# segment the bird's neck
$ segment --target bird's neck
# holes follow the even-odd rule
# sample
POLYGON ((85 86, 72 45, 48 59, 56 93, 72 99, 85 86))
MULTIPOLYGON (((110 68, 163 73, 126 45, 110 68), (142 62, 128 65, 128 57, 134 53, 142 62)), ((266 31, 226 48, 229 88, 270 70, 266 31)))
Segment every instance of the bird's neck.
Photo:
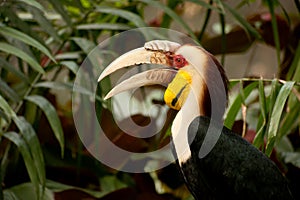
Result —
POLYGON ((220 72, 217 68, 211 69, 202 69, 201 74, 200 72, 192 68, 188 70, 192 76, 192 82, 190 85, 190 91, 183 105, 173 121, 172 130, 172 138, 179 163, 181 165, 187 161, 191 157, 191 153, 189 141, 189 137, 188 132, 189 126, 196 117, 201 116, 205 116, 213 119, 217 121, 221 121, 226 103, 227 99, 227 90, 226 85, 224 88, 224 83, 220 72))
POLYGON ((190 86, 190 92, 185 101, 183 105, 173 121, 172 130, 172 138, 176 153, 176 155, 180 165, 188 160, 191 156, 191 152, 188 140, 188 130, 189 126, 194 119, 199 116, 205 116, 205 109, 201 106, 205 97, 206 96, 202 93, 202 89, 198 87, 202 85, 203 81, 200 76, 199 78, 193 77, 193 81, 190 86))

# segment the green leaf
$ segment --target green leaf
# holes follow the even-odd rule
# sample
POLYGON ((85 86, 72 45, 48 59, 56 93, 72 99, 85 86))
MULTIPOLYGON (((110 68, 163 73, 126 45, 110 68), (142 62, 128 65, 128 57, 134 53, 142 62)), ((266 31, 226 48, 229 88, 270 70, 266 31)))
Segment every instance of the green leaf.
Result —
POLYGON ((59 143, 61 148, 61 155, 63 158, 64 152, 64 136, 63 131, 60 120, 55 109, 51 103, 48 100, 41 96, 35 95, 30 95, 32 96, 27 96, 25 99, 35 104, 41 108, 45 114, 53 131, 55 136, 59 143))
POLYGON ((263 80, 259 80, 259 100, 261 109, 261 113, 264 120, 266 120, 267 113, 266 100, 265 96, 264 85, 263 80))
POLYGON ((47 180, 46 184, 47 188, 48 188, 52 191, 57 192, 61 192, 67 190, 75 190, 82 191, 91 195, 97 198, 100 198, 104 196, 110 192, 100 191, 94 191, 86 189, 79 187, 72 186, 50 180, 47 180))
POLYGON ((40 26, 39 27, 47 33, 55 40, 59 42, 60 40, 58 33, 59 32, 55 30, 50 21, 45 17, 43 12, 42 11, 35 8, 31 7, 28 6, 27 9, 34 17, 34 18, 40 26))
POLYGON ((294 55, 294 58, 287 75, 287 80, 300 81, 300 44, 299 42, 296 50, 296 51, 294 55))
POLYGON ((69 27, 72 27, 72 22, 69 16, 68 17, 68 13, 65 9, 63 5, 63 1, 58 2, 57 0, 48 0, 48 2, 50 2, 55 10, 60 14, 69 27))
POLYGON ((259 92, 259 99, 261 111, 261 118, 258 122, 257 127, 257 132, 253 141, 253 145, 259 148, 260 146, 264 145, 264 136, 266 131, 267 115, 266 99, 265 96, 264 85, 263 80, 259 80, 259 88, 258 86, 259 92))
POLYGON ((46 55, 54 62, 56 62, 54 57, 53 57, 48 49, 39 42, 33 38, 28 35, 21 32, 15 29, 9 27, 1 26, 0 27, 0 34, 8 36, 21 41, 36 48, 42 52, 46 55))
POLYGON ((229 82, 229 87, 228 85, 230 91, 232 89, 239 83, 240 83, 240 79, 230 79, 229 82))
POLYGON ((12 118, 15 124, 16 124, 22 135, 22 136, 27 144, 35 166, 35 170, 37 171, 39 182, 41 185, 45 185, 45 179, 46 181, 45 172, 45 165, 41 147, 37 136, 32 126, 26 121, 24 117, 20 116, 21 117, 14 117, 12 118))
POLYGON ((236 10, 227 4, 223 1, 220 1, 220 2, 224 7, 224 8, 228 10, 237 21, 252 35, 257 39, 260 40, 262 40, 262 38, 260 34, 256 31, 256 29, 249 24, 236 10))
POLYGON ((79 68, 77 63, 73 61, 63 61, 59 63, 64 66, 65 66, 71 71, 75 74, 76 74, 79 68))
MULTIPOLYGON (((238 113, 241 108, 242 100, 242 94, 238 94, 240 95, 237 95, 233 102, 228 108, 227 110, 225 119, 224 124, 227 128, 231 129, 233 125, 235 120, 238 113)), ((257 87, 258 83, 257 81, 254 81, 245 88, 243 90, 243 98, 246 99, 250 94, 252 90, 256 87, 257 87)))
POLYGON ((126 187, 126 184, 125 184, 119 180, 116 176, 104 176, 106 177, 102 177, 100 180, 101 189, 104 191, 111 192, 116 190, 119 189, 126 187))
POLYGON ((110 7, 104 6, 97 6, 95 12, 105 13, 118 16, 126 19, 131 22, 137 27, 146 27, 147 25, 142 18, 138 15, 134 13, 124 10, 110 7))
POLYGON ((51 191, 57 192, 61 192, 67 190, 75 190, 82 191, 89 194, 94 197, 99 198, 100 198, 108 194, 113 191, 126 187, 126 185, 118 180, 117 180, 115 176, 113 177, 105 177, 99 181, 101 181, 101 187, 103 186, 104 188, 100 191, 95 191, 78 187, 76 187, 69 185, 64 184, 50 180, 47 180, 46 184, 47 188, 51 189, 51 191), (113 186, 109 185, 105 185, 108 184, 114 184, 113 186))
POLYGON ((43 6, 38 2, 34 0, 17 0, 24 3, 25 3, 38 9, 42 11, 44 11, 45 10, 43 6))
POLYGON ((167 6, 158 1, 152 0, 140 0, 138 1, 143 2, 149 5, 154 6, 160 9, 161 9, 167 14, 175 21, 182 26, 195 41, 197 41, 197 38, 193 31, 181 17, 177 15, 174 11, 167 6))
POLYGON ((22 135, 17 134, 13 132, 5 133, 4 136, 9 139, 17 145, 22 155, 29 175, 31 180, 35 186, 38 195, 40 195, 39 187, 45 184, 45 169, 43 157, 42 152, 39 141, 32 126, 22 117, 17 117, 13 110, 9 106, 5 100, 0 96, 0 104, 3 109, 10 115, 22 134, 22 135))
POLYGON ((7 62, 7 61, 0 57, 0 68, 3 68, 9 72, 10 72, 20 78, 23 82, 28 83, 30 83, 29 78, 23 73, 10 63, 7 62))
POLYGON ((5 82, 0 78, 0 93, 4 95, 8 98, 14 102, 16 102, 20 101, 20 98, 18 94, 5 82))
POLYGON ((76 52, 66 52, 57 54, 55 57, 57 60, 74 59, 78 59, 82 57, 81 56, 80 54, 82 53, 82 51, 78 51, 76 52))
POLYGON ((275 13, 274 0, 267 0, 267 2, 271 15, 272 18, 271 21, 273 33, 274 41, 276 49, 277 59, 278 65, 280 65, 280 43, 278 29, 277 23, 277 19, 275 15, 275 13))
POLYGON ((13 110, 8 103, 2 96, 1 94, 0 96, 0 108, 2 108, 4 112, 7 116, 11 118, 16 116, 15 112, 13 110))
POLYGON ((126 24, 118 23, 92 23, 90 24, 82 24, 77 26, 76 28, 79 30, 127 30, 132 28, 133 27, 126 24))
POLYGON ((29 25, 29 24, 25 22, 25 20, 20 19, 20 18, 16 13, 11 11, 11 9, 7 9, 7 7, 1 7, 0 5, 1 12, 8 20, 9 18, 10 26, 18 28, 21 31, 26 34, 31 36, 37 40, 41 42, 42 41, 43 41, 40 37, 40 35, 33 31, 29 25))
POLYGON ((45 73, 43 69, 39 63, 33 58, 21 50, 11 45, 6 43, 0 42, 0 50, 7 53, 12 54, 22 59, 28 63, 32 68, 40 73, 44 74, 45 73))
POLYGON ((2 128, 5 127, 5 123, 6 121, 6 124, 10 124, 11 120, 10 119, 7 115, 8 114, 4 113, 0 108, 0 123, 2 128), (4 120, 5 122, 1 121, 4 120))
MULTIPOLYGON (((23 183, 21 184, 20 184, 4 190, 4 199, 7 200, 33 200, 38 199, 38 198, 35 191, 35 186, 31 183, 23 183)), ((54 192, 46 188, 45 187, 45 191, 43 197, 40 199, 45 200, 54 200, 54 192)), ((40 187, 40 190, 42 190, 42 187, 40 187)))
POLYGON ((299 112, 300 114, 300 109, 299 102, 294 102, 296 103, 289 107, 289 111, 284 117, 282 121, 281 126, 279 130, 278 137, 280 139, 284 136, 290 133, 299 125, 300 121, 299 112))
POLYGON ((85 38, 75 37, 70 38, 87 54, 89 54, 96 46, 93 42, 85 38))
POLYGON ((286 82, 281 88, 275 102, 270 119, 270 123, 269 125, 267 142, 266 149, 266 155, 270 156, 271 153, 274 146, 277 135, 281 117, 285 103, 295 83, 296 82, 286 82))
POLYGON ((6 132, 8 133, 4 133, 3 136, 8 139, 15 144, 18 148, 23 158, 25 165, 27 169, 28 174, 36 191, 36 195, 40 196, 40 183, 38 171, 37 172, 36 166, 33 159, 34 159, 31 155, 29 148, 24 139, 22 136, 14 132, 6 132))

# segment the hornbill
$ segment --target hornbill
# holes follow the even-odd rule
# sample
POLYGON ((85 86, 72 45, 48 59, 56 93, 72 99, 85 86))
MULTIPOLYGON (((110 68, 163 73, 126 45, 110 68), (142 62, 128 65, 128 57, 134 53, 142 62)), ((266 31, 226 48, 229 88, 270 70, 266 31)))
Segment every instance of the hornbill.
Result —
POLYGON ((224 70, 215 57, 199 46, 183 45, 174 42, 163 40, 154 40, 146 43, 143 47, 132 50, 124 54, 112 62, 101 74, 98 81, 119 69, 133 65, 146 64, 156 64, 161 65, 165 67, 152 69, 132 76, 114 87, 104 98, 107 99, 122 91, 146 85, 168 83, 164 96, 164 101, 170 108, 178 110, 171 129, 171 135, 174 154, 177 158, 177 164, 188 188, 195 199, 237 199, 241 200, 248 199, 279 199, 293 199, 287 181, 275 164, 261 152, 237 134, 223 126, 222 119, 227 103, 227 79, 224 70))

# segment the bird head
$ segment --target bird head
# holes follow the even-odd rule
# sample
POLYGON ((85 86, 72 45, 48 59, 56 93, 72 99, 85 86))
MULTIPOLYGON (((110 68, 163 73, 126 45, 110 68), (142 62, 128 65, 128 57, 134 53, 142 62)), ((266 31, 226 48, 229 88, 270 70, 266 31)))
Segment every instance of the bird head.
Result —
POLYGON ((171 108, 177 110, 181 109, 188 99, 189 95, 193 95, 196 99, 197 103, 196 107, 199 109, 199 115, 212 117, 212 106, 215 106, 214 112, 217 112, 219 117, 223 115, 227 101, 227 79, 224 70, 215 57, 201 47, 188 45, 181 45, 177 43, 164 40, 155 40, 145 43, 144 47, 135 49, 124 54, 115 60, 103 71, 98 80, 99 81, 119 69, 134 65, 145 64, 158 64, 166 67, 149 70, 133 76, 113 88, 105 97, 105 100, 121 92, 131 89, 147 85, 160 84, 168 84, 164 94, 164 102, 171 108), (216 104, 212 105, 212 99, 216 104))
MULTIPOLYGON (((154 64, 163 66, 165 67, 152 69, 132 76, 114 87, 105 97, 105 100, 121 92, 131 89, 147 85, 160 84, 168 84, 164 94, 164 101, 171 109, 179 110, 173 122, 171 130, 173 139, 175 144, 178 157, 183 162, 189 157, 191 152, 189 151, 187 137, 189 126, 194 119, 199 116, 207 116, 217 121, 221 121, 227 104, 227 79, 224 70, 215 57, 201 47, 188 45, 181 45, 174 42, 163 40, 155 40, 145 43, 144 47, 138 48, 130 51, 122 55, 116 59, 103 71, 98 80, 99 81, 119 69, 134 65, 145 64, 154 64)), ((217 142, 213 137, 214 143, 217 142)))

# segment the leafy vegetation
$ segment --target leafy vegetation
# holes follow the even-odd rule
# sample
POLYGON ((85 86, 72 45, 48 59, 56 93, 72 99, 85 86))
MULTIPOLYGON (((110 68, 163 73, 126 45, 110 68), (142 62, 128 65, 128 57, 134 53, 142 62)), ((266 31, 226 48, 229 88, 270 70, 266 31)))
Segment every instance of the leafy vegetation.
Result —
MULTIPOLYGON (((234 129, 273 159, 289 178, 293 188, 299 184, 300 158, 300 138, 299 125, 300 99, 299 88, 300 84, 299 1, 290 1, 298 10, 297 17, 286 11, 280 1, 266 0, 261 2, 253 0, 242 0, 234 4, 218 0, 203 1, 199 0, 176 1, 134 0, 115 1, 89 0, 65 0, 61 1, 49 0, 44 1, 32 0, 9 0, 0 2, 0 156, 1 160, 0 173, 0 199, 81 199, 85 198, 96 199, 137 199, 141 198, 156 199, 191 199, 189 193, 182 187, 182 183, 176 179, 176 172, 171 165, 165 170, 147 174, 133 174, 112 170, 98 161, 88 153, 76 133, 73 120, 71 97, 73 90, 83 95, 94 96, 92 92, 83 88, 73 87, 76 74, 87 55, 102 41, 106 38, 127 30, 151 26, 166 28, 178 27, 193 39, 215 55, 221 55, 221 60, 225 65, 226 55, 233 53, 244 53, 257 42, 266 44, 275 48, 279 68, 276 78, 272 79, 245 77, 230 80, 230 101, 225 117, 225 126, 234 129), (197 24, 195 30, 182 16, 184 11, 188 10, 190 6, 200 6, 204 16, 203 24, 197 24), (248 17, 241 14, 240 10, 245 9, 255 3, 259 3, 267 12, 248 17), (214 14, 218 16, 221 32, 211 35, 209 22, 214 14), (150 19, 146 12, 149 7, 158 10, 158 14, 150 19), (235 20, 233 29, 226 30, 228 17, 235 20)), ((100 87, 100 94, 96 98, 101 123, 106 124, 117 144, 126 149, 133 146, 132 151, 148 151, 168 140, 168 136, 163 136, 157 140, 132 139, 119 130, 113 120, 110 107, 102 101, 102 95, 111 86, 108 81, 100 87)), ((139 114, 130 117, 138 124, 145 125, 150 120, 146 116, 139 114)), ((169 111, 162 133, 168 133, 173 111, 169 111)), ((299 192, 295 190, 295 196, 300 197, 299 192)))

